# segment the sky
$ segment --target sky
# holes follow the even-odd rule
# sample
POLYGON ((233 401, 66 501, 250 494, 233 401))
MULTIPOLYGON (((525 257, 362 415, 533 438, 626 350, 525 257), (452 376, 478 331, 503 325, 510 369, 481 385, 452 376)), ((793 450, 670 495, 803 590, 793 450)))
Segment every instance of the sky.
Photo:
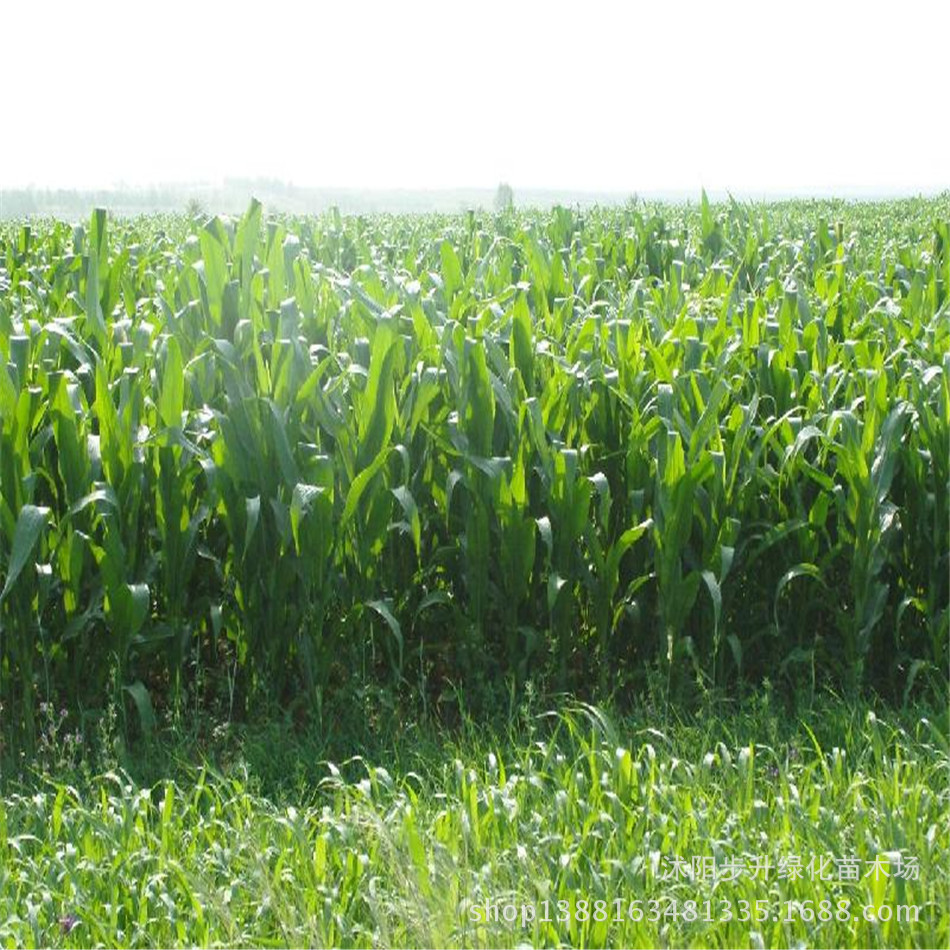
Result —
POLYGON ((7 102, 0 130, 0 187, 90 188, 264 177, 304 186, 386 188, 515 187, 639 193, 706 190, 739 194, 914 192, 950 188, 950 2, 911 0, 883 4, 803 0, 792 2, 564 2, 523 0, 346 2, 147 0, 60 2, 0 0, 0 59, 7 102))

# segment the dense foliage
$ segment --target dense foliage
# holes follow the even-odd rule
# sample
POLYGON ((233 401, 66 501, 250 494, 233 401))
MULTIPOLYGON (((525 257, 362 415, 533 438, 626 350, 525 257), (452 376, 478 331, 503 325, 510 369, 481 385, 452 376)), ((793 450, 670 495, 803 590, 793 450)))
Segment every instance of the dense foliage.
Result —
POLYGON ((92 711, 121 696, 148 729, 157 701, 225 695, 237 714, 259 695, 315 711, 352 678, 390 684, 428 702, 452 682, 490 698, 497 682, 518 690, 529 678, 591 696, 623 685, 683 692, 760 680, 878 690, 897 700, 946 670, 948 628, 948 490, 950 454, 950 198, 877 204, 800 203, 537 212, 491 216, 268 219, 255 202, 240 220, 177 217, 114 221, 98 210, 85 227, 43 220, 0 229, 0 700, 7 741, 32 747, 38 701, 92 711))

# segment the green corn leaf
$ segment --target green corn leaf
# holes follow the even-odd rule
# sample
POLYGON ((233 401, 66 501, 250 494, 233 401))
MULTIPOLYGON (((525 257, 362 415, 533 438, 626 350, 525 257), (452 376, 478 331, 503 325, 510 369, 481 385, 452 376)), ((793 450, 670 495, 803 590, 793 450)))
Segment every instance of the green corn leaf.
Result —
POLYGON ((260 521, 261 507, 261 498, 258 494, 257 496, 245 498, 246 520, 246 529, 244 539, 244 551, 245 555, 249 552, 260 521))
POLYGON ((295 548, 299 556, 302 552, 302 547, 300 539, 300 525, 319 497, 325 494, 326 489, 320 486, 298 483, 294 487, 290 509, 291 525, 295 548))
POLYGON ((689 451, 690 464, 693 463, 717 430, 719 415, 719 409, 729 390, 728 382, 720 378, 716 383, 695 428, 690 436, 689 451))
POLYGON ((450 305, 456 295, 463 285, 464 279, 460 262, 453 246, 447 239, 440 244, 440 252, 442 267, 442 274, 446 300, 450 305))
POLYGON ((529 396, 534 394, 534 348, 532 337, 531 317, 527 301, 523 294, 519 294, 516 300, 512 311, 510 339, 509 343, 512 365, 518 369, 525 389, 529 396))
POLYGON ((181 426, 184 403, 184 374, 180 347, 176 338, 172 336, 166 341, 166 358, 159 401, 159 414, 164 425, 169 428, 176 428, 181 426))
POLYGON ((417 558, 421 553, 421 522, 417 505, 411 492, 407 486, 400 486, 390 490, 399 503, 405 516, 410 531, 417 558))
POLYGON ((106 226, 107 218, 105 209, 95 209, 92 213, 90 227, 85 292, 85 309, 86 317, 100 342, 101 347, 105 345, 106 337, 106 328, 100 302, 100 277, 105 276, 101 273, 104 268, 107 253, 106 226))
POLYGON ((341 530, 345 529, 355 514, 360 501, 369 484, 386 463, 389 454, 384 452, 379 454, 373 462, 359 473, 348 490, 341 519, 341 530))
POLYGON ((27 563, 49 520, 50 508, 28 505, 23 505, 17 518, 13 537, 5 582, 0 594, 0 604, 7 598, 27 563))
POLYGON ((821 575, 820 569, 815 564, 802 562, 794 566, 785 572, 776 587, 773 603, 773 615, 775 619, 776 626, 778 626, 778 604, 784 590, 794 579, 801 577, 810 577, 824 587, 825 583, 821 575))
POLYGON ((381 320, 375 335, 364 402, 365 409, 360 418, 359 429, 359 449, 357 457, 357 469, 362 470, 373 463, 387 445, 396 417, 396 408, 393 373, 398 341, 388 322, 381 320))
POLYGON ((225 286, 228 282, 228 253, 229 241, 222 221, 216 216, 203 227, 199 237, 203 267, 203 275, 211 321, 214 326, 218 327, 222 326, 222 310, 224 303, 225 286))
POLYGON ((153 734, 156 724, 156 720, 150 695, 144 684, 140 680, 123 686, 123 690, 131 697, 137 711, 142 732, 147 737, 153 734))
POLYGON ((391 610, 390 604, 382 600, 367 601, 366 606, 378 614, 386 623, 396 642, 398 651, 398 659, 397 674, 402 671, 403 660, 404 640, 401 626, 391 610))

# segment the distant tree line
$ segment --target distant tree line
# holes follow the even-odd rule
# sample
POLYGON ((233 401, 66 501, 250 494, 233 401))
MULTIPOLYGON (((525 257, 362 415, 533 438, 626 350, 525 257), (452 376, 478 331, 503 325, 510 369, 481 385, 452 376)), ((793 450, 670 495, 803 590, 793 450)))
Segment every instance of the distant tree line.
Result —
MULTIPOLYGON (((496 188, 410 189, 327 188, 305 187, 267 178, 250 179, 232 178, 219 183, 168 183, 139 187, 121 185, 110 189, 79 189, 32 187, 9 189, 0 187, 0 218, 12 219, 30 216, 53 216, 84 221, 95 207, 104 207, 114 214, 132 216, 145 213, 185 211, 191 206, 199 206, 211 213, 244 213, 252 196, 260 200, 268 210, 296 214, 314 214, 336 206, 344 214, 401 213, 454 213, 473 208, 503 211, 515 204, 515 195, 510 184, 502 182, 496 188)), ((551 189, 519 189, 517 200, 519 207, 622 205, 631 197, 626 193, 590 192, 586 193, 551 189)))

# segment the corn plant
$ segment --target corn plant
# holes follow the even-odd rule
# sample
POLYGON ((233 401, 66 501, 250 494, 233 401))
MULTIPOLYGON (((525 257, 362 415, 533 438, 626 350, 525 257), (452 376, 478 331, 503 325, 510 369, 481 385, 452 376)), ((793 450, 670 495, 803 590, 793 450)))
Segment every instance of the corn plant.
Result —
POLYGON ((145 726, 155 701, 204 700, 198 672, 228 686, 230 709, 249 709, 252 697, 316 709, 353 677, 423 694, 470 683, 490 702, 530 681, 594 696, 666 683, 682 692, 744 685, 770 675, 788 684, 880 690, 902 701, 939 683, 947 655, 950 207, 945 196, 878 205, 796 202, 767 206, 698 203, 423 217, 270 215, 255 201, 242 216, 165 216, 123 221, 97 209, 84 225, 37 221, 0 224, 0 699, 28 745, 37 700, 59 698, 93 716, 115 697, 145 726))

